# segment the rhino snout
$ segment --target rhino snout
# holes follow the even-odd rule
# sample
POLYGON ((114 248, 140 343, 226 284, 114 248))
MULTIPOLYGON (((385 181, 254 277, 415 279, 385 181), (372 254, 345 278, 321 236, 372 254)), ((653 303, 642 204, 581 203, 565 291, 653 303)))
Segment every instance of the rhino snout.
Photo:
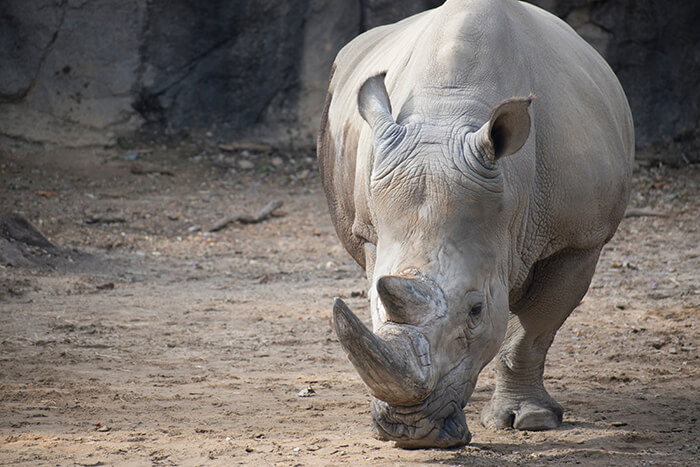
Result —
POLYGON ((467 445, 471 440, 471 434, 468 428, 463 410, 473 391, 475 382, 468 375, 466 365, 457 365, 439 381, 434 391, 421 403, 414 405, 394 405, 375 398, 370 405, 375 433, 378 439, 395 441, 397 447, 409 449, 428 448, 446 448, 467 445))
POLYGON ((433 401, 438 404, 424 404, 412 407, 395 407, 375 398, 371 405, 371 410, 375 433, 378 439, 395 441, 397 447, 408 449, 431 448, 446 448, 467 445, 471 440, 471 435, 468 428, 463 410, 457 402, 449 401, 443 404, 439 401, 433 401), (437 410, 431 410, 431 405, 438 405, 437 410))
POLYGON ((438 324, 434 320, 445 316, 446 302, 442 290, 431 280, 417 274, 383 275, 376 281, 376 289, 381 303, 385 308, 387 319, 375 334, 367 328, 339 297, 334 300, 333 325, 341 345, 373 396, 372 415, 376 434, 379 439, 395 441, 398 447, 410 449, 438 447, 443 448, 465 445, 471 440, 463 409, 473 390, 475 379, 472 369, 472 358, 462 358, 455 363, 441 353, 435 353, 436 345, 430 341, 438 324))

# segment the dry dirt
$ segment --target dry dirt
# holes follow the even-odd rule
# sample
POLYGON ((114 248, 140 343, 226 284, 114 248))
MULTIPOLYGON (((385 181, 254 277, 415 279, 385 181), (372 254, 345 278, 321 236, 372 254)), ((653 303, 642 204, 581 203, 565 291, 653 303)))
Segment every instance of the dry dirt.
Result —
POLYGON ((5 240, 0 245, 0 459, 1 465, 386 465, 449 464, 484 465, 697 465, 699 416, 698 337, 700 302, 700 169, 637 168, 631 205, 660 215, 626 217, 614 239, 605 249, 588 295, 559 333, 549 355, 545 385, 566 410, 562 427, 549 432, 488 431, 477 420, 495 384, 492 369, 487 367, 465 412, 474 440, 468 447, 449 450, 401 450, 372 438, 368 393, 348 362, 329 326, 332 297, 340 294, 368 322, 363 273, 340 247, 330 224, 312 153, 255 155, 256 147, 223 152, 215 146, 190 143, 167 149, 156 144, 148 151, 88 150, 66 152, 21 148, 0 151, 0 213, 21 213, 61 249, 49 250, 5 240), (255 212, 275 198, 285 203, 275 216, 257 224, 232 224, 216 233, 205 231, 224 216, 255 212))

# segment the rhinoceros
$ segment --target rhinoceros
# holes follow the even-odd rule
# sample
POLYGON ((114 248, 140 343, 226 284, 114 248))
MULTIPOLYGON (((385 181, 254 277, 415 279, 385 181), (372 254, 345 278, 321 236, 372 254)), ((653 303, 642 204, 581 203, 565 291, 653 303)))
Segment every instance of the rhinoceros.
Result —
POLYGON ((447 0, 442 6, 361 34, 339 52, 333 66, 317 146, 322 182, 337 235, 347 251, 367 272, 372 331, 337 297, 333 306, 333 326, 343 348, 372 395, 371 412, 377 437, 407 448, 459 446, 471 441, 463 410, 484 366, 495 357, 496 385, 480 419, 485 427, 539 430, 555 428, 562 422, 562 408, 543 387, 544 360, 557 331, 586 293, 603 245, 611 239, 623 215, 629 197, 634 151, 633 121, 623 89, 604 59, 562 20, 530 4, 511 0, 447 0))

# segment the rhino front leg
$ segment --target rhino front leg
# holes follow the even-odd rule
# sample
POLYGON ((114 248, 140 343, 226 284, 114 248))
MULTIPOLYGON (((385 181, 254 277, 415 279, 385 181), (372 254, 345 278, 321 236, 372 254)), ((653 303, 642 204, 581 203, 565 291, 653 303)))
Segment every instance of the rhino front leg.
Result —
POLYGON ((494 394, 482 412, 481 421, 484 426, 491 428, 505 428, 512 427, 523 430, 542 430, 557 428, 562 422, 562 408, 546 391, 543 384, 543 374, 546 355, 557 331, 585 294, 590 283, 601 249, 588 250, 567 250, 536 264, 533 272, 531 285, 527 294, 513 306, 505 339, 496 360, 497 381, 494 394))

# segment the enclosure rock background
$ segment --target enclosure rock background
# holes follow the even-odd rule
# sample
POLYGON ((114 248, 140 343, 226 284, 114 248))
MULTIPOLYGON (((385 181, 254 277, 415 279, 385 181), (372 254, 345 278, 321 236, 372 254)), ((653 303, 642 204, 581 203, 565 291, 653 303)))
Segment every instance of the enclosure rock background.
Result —
MULTIPOLYGON (((441 4, 441 0, 211 0, 203 3, 180 0, 7 0, 0 3, 0 134, 3 142, 24 141, 69 146, 113 144, 117 135, 132 136, 136 131, 186 135, 195 132, 207 132, 222 140, 252 138, 284 145, 313 145, 332 60, 340 48, 360 32, 441 4)), ((700 28, 700 5, 696 2, 661 2, 653 0, 532 0, 566 20, 607 58, 626 90, 635 119, 638 144, 642 157, 661 157, 674 164, 700 160, 700 28)))

